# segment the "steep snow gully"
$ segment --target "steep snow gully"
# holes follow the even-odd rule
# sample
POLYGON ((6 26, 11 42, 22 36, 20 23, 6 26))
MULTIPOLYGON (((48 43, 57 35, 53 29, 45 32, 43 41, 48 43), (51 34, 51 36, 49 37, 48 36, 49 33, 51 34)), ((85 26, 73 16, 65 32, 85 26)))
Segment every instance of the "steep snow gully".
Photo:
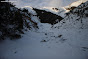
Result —
POLYGON ((0 42, 0 59, 88 59, 88 26, 86 25, 85 24, 86 23, 87 25, 88 20, 88 16, 87 18, 83 18, 83 23, 85 26, 86 27, 80 28, 81 25, 79 24, 81 24, 79 20, 79 23, 78 21, 74 21, 73 23, 74 18, 75 20, 76 18, 77 17, 72 15, 72 17, 74 17, 72 20, 70 17, 70 20, 68 19, 67 18, 60 22, 61 23, 58 23, 54 25, 53 25, 46 23, 41 23, 38 21, 36 21, 38 19, 39 20, 36 16, 32 16, 32 19, 37 22, 38 24, 39 29, 35 30, 29 30, 24 32, 24 34, 22 34, 22 38, 15 40, 8 40, 10 39, 5 40, 2 42, 0 42), (63 24, 63 22, 64 20, 65 24, 63 24))

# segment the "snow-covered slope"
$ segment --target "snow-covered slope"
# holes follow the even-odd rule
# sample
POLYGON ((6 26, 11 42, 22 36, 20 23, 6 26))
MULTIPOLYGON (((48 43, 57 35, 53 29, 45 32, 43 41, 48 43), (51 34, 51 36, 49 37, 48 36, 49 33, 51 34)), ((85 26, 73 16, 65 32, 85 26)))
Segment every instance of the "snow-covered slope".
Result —
POLYGON ((24 33, 27 33, 22 36, 24 37, 18 40, 11 41, 7 40, 1 43, 0 44, 0 59, 87 59, 88 57, 88 34, 87 36, 88 32, 87 33, 88 29, 54 29, 50 28, 50 25, 46 24, 43 25, 42 23, 43 26, 41 26, 41 31, 37 32, 35 32, 29 31, 24 33))
MULTIPOLYGON (((86 13, 88 13, 87 11, 88 9, 88 2, 84 3, 86 5, 84 8, 83 4, 82 4, 73 10, 72 10, 66 14, 66 17, 60 22, 53 26, 47 23, 42 23, 38 22, 38 25, 39 29, 35 31, 30 30, 26 32, 22 35, 23 37, 21 39, 12 41, 10 40, 6 40, 2 42, 0 42, 0 59, 88 59, 88 17, 85 16, 86 13), (78 11, 80 11, 81 10, 80 14, 78 11), (82 6, 82 8, 79 7, 82 6), (85 13, 85 14, 82 13, 86 12, 85 13)), ((40 20, 36 17, 34 16, 31 18, 38 20, 40 20)), ((35 15, 35 12, 34 13, 35 15)))
POLYGON ((70 10, 67 14, 66 12, 66 17, 63 19, 65 20, 63 20, 59 23, 55 25, 55 27, 68 28, 79 28, 77 29, 82 28, 88 29, 88 1, 84 3, 83 3, 76 8, 72 10, 70 10))
POLYGON ((88 1, 88 0, 79 0, 77 1, 76 1, 70 4, 69 6, 71 7, 72 6, 76 6, 76 7, 80 5, 80 4, 85 2, 88 1))
POLYGON ((10 3, 5 2, 5 3, 0 2, 0 33, 1 31, 0 36, 0 40, 2 40, 3 38, 3 40, 8 37, 12 39, 16 38, 15 39, 22 37, 21 36, 20 34, 23 34, 23 28, 24 30, 28 29, 32 29, 33 31, 34 28, 38 28, 37 23, 33 20, 31 18, 30 14, 27 9, 22 9, 22 10, 17 8, 13 5, 10 3))

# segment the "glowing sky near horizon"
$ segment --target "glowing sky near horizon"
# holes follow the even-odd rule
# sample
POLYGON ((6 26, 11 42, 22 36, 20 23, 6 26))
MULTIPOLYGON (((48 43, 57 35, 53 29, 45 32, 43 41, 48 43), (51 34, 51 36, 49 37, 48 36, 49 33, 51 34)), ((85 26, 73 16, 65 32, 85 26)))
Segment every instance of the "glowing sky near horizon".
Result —
POLYGON ((12 1, 18 1, 14 3, 17 7, 29 6, 34 7, 39 7, 37 8, 42 7, 61 7, 66 6, 72 3, 72 2, 79 1, 77 0, 9 0, 12 1))

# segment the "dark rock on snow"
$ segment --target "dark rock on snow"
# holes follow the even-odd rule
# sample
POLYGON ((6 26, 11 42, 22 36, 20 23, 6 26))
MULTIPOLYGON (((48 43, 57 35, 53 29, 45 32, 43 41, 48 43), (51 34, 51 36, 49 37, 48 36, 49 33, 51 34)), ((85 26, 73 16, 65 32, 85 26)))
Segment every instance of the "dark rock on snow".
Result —
POLYGON ((26 29, 24 28, 28 29, 27 28, 30 29, 31 29, 31 28, 30 24, 31 25, 34 27, 38 28, 37 23, 35 23, 35 22, 31 20, 30 13, 29 14, 28 10, 24 9, 23 10, 16 8, 13 4, 6 2, 1 3, 0 1, 0 40, 3 40, 8 37, 12 39, 14 39, 21 38, 21 34, 24 34, 23 29, 26 29))
POLYGON ((35 12, 36 10, 37 15, 39 18, 41 23, 48 23, 52 24, 52 25, 57 23, 61 21, 63 18, 62 17, 52 13, 47 11, 34 8, 33 9, 35 12))

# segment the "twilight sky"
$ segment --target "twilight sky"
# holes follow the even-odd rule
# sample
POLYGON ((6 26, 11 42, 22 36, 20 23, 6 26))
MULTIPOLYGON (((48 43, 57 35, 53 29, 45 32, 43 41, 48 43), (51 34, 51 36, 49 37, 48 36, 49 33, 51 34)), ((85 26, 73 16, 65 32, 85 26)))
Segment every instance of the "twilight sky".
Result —
POLYGON ((66 6, 70 4, 75 1, 78 1, 76 0, 9 0, 12 1, 18 1, 13 4, 16 4, 17 7, 29 6, 36 7, 59 7, 66 6))
MULTIPOLYGON (((79 1, 77 0, 8 0, 11 1, 18 1, 14 3, 17 7, 21 7, 28 6, 40 8, 41 7, 61 7, 66 6, 72 3, 72 2, 79 1)), ((88 1, 88 0, 78 0, 81 1, 88 1)))

